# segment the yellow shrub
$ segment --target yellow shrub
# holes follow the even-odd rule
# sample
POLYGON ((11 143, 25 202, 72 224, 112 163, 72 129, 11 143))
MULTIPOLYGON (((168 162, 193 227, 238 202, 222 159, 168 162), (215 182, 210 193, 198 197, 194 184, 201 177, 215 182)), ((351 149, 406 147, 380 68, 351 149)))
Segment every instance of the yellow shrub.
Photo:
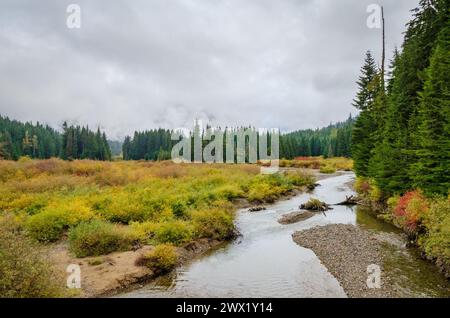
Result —
POLYGON ((69 238, 69 249, 78 257, 96 256, 108 254, 112 252, 129 249, 132 245, 136 237, 126 228, 103 221, 97 220, 93 220, 88 222, 83 222, 70 230, 68 238, 69 238))
POLYGON ((249 201, 256 202, 266 202, 271 203, 275 201, 280 195, 283 191, 283 189, 277 186, 274 186, 267 183, 257 183, 252 185, 247 196, 249 201))
POLYGON ((357 177, 355 183, 355 191, 359 194, 366 195, 369 193, 370 189, 370 184, 368 180, 362 177, 357 177))
POLYGON ((154 239, 155 232, 158 227, 158 224, 153 222, 147 221, 145 222, 131 222, 130 225, 130 229, 139 240, 140 241, 144 243, 148 244, 153 237, 154 239))
POLYGON ((0 222, 0 298, 21 298, 62 297, 66 296, 64 289, 64 277, 57 272, 53 270, 52 266, 43 257, 44 253, 36 244, 25 237, 13 226, 14 221, 8 218, 7 222, 0 222))
POLYGON ((142 201, 137 199, 137 197, 132 194, 125 193, 121 193, 115 195, 108 204, 105 205, 103 209, 99 213, 107 220, 113 222, 117 222, 127 224, 133 221, 144 221, 148 219, 151 215, 149 211, 149 207, 146 208, 143 204, 142 201))
POLYGON ((232 213, 222 209, 217 208, 213 208, 208 210, 204 210, 194 211, 191 216, 194 227, 194 232, 196 237, 203 238, 208 238, 217 239, 221 240, 231 238, 234 234, 234 230, 233 217, 232 213))
POLYGON ((336 169, 330 165, 325 165, 327 166, 322 166, 320 169, 320 173, 328 174, 332 174, 336 172, 336 169))
POLYGON ((161 223, 155 228, 154 233, 154 237, 157 242, 164 243, 171 243, 175 245, 179 245, 187 242, 191 240, 192 236, 192 231, 191 227, 187 222, 179 221, 170 221, 161 223))
POLYGON ((60 239, 65 230, 83 221, 87 221, 93 219, 95 216, 91 209, 81 201, 74 200, 72 201, 62 201, 48 206, 41 212, 30 217, 27 221, 26 228, 30 236, 39 241, 44 242, 52 242, 60 239))
POLYGON ((152 250, 144 255, 138 262, 139 265, 144 265, 148 267, 157 273, 166 273, 172 270, 176 266, 178 259, 178 255, 175 247, 171 245, 166 244, 162 244, 157 246, 152 250))
POLYGON ((217 188, 213 191, 217 198, 223 198, 230 201, 234 199, 239 198, 244 196, 244 193, 240 187, 236 184, 226 184, 228 185, 224 185, 217 188))
POLYGON ((437 198, 432 200, 428 212, 423 215, 423 224, 426 229, 426 233, 419 237, 419 244, 430 258, 442 260, 446 266, 450 266, 450 200, 443 198, 437 198))
POLYGON ((369 192, 369 198, 372 200, 370 201, 379 202, 382 198, 382 192, 378 186, 373 182, 372 181, 369 192))

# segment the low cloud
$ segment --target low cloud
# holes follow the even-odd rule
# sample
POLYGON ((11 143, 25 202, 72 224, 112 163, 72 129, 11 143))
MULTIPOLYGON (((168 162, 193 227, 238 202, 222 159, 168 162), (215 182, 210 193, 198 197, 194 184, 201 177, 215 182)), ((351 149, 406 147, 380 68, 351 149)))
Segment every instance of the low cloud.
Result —
MULTIPOLYGON (((313 128, 344 119, 354 110, 350 104, 356 90, 355 82, 366 50, 372 49, 376 57, 380 56, 381 37, 380 30, 366 28, 366 8, 373 1, 349 0, 312 0, 306 1, 284 0, 197 0, 105 1, 93 0, 77 1, 82 10, 82 29, 66 28, 66 7, 74 1, 39 1, 3 0, 0 4, 0 114, 21 120, 41 121, 59 128, 63 120, 103 127, 112 138, 120 138, 136 129, 187 126, 196 118, 211 120, 216 125, 253 125, 257 127, 278 127, 286 131, 298 129, 313 128)), ((409 10, 417 5, 417 0, 379 1, 385 6, 388 50, 401 45, 404 26, 411 16, 409 10)))

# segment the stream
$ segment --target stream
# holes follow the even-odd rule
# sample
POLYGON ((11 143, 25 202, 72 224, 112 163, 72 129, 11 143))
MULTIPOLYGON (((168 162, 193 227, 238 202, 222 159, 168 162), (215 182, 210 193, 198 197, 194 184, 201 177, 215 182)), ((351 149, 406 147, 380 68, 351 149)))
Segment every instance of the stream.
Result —
MULTIPOLYGON (((299 205, 312 197, 331 204, 343 201, 345 197, 354 194, 350 186, 355 177, 350 171, 318 181, 320 186, 310 193, 303 193, 289 199, 281 201, 267 207, 266 211, 249 213, 247 209, 239 210, 236 219, 236 225, 242 236, 234 242, 228 243, 180 267, 170 275, 161 277, 139 289, 119 295, 121 297, 256 297, 290 298, 299 297, 346 297, 344 290, 311 250, 300 247, 292 239, 291 235, 296 231, 313 227, 339 223, 355 225, 378 232, 393 234, 400 238, 400 233, 396 228, 377 219, 371 210, 361 207, 335 206, 333 210, 318 214, 307 220, 291 225, 280 225, 277 220, 284 214, 299 210, 299 205)), ((405 297, 450 297, 450 284, 437 270, 435 266, 421 259, 417 251, 403 246, 390 246, 385 246, 389 255, 383 267, 385 271, 392 271, 396 278, 395 283, 405 297)))

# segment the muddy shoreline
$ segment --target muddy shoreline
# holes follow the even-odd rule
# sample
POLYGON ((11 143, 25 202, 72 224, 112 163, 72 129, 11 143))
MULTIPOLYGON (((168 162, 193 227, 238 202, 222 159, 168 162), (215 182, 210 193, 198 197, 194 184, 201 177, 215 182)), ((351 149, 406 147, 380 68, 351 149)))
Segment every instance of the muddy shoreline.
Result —
MULTIPOLYGON (((107 255, 96 257, 76 258, 71 256, 68 250, 67 243, 63 242, 51 248, 48 252, 48 256, 58 271, 65 271, 68 264, 76 264, 80 266, 81 272, 81 289, 78 297, 84 298, 107 297, 141 287, 145 284, 161 276, 161 275, 144 266, 140 266, 136 265, 136 261, 145 253, 152 250, 153 246, 148 245, 132 251, 115 252, 107 255)), ((200 239, 176 248, 179 256, 177 266, 180 266, 226 243, 227 242, 207 239, 200 239)))

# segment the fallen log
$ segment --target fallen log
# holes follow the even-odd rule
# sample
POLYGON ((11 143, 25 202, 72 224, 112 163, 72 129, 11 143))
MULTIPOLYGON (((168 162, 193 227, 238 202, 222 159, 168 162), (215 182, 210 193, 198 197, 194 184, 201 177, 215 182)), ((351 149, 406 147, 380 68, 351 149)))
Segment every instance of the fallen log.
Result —
POLYGON ((346 200, 343 201, 339 203, 338 203, 334 205, 347 206, 352 205, 356 205, 360 204, 359 200, 355 197, 352 195, 350 196, 346 196, 346 200))
POLYGON ((307 186, 307 189, 310 191, 316 190, 314 189, 317 187, 321 185, 317 183, 313 184, 311 184, 307 186))

